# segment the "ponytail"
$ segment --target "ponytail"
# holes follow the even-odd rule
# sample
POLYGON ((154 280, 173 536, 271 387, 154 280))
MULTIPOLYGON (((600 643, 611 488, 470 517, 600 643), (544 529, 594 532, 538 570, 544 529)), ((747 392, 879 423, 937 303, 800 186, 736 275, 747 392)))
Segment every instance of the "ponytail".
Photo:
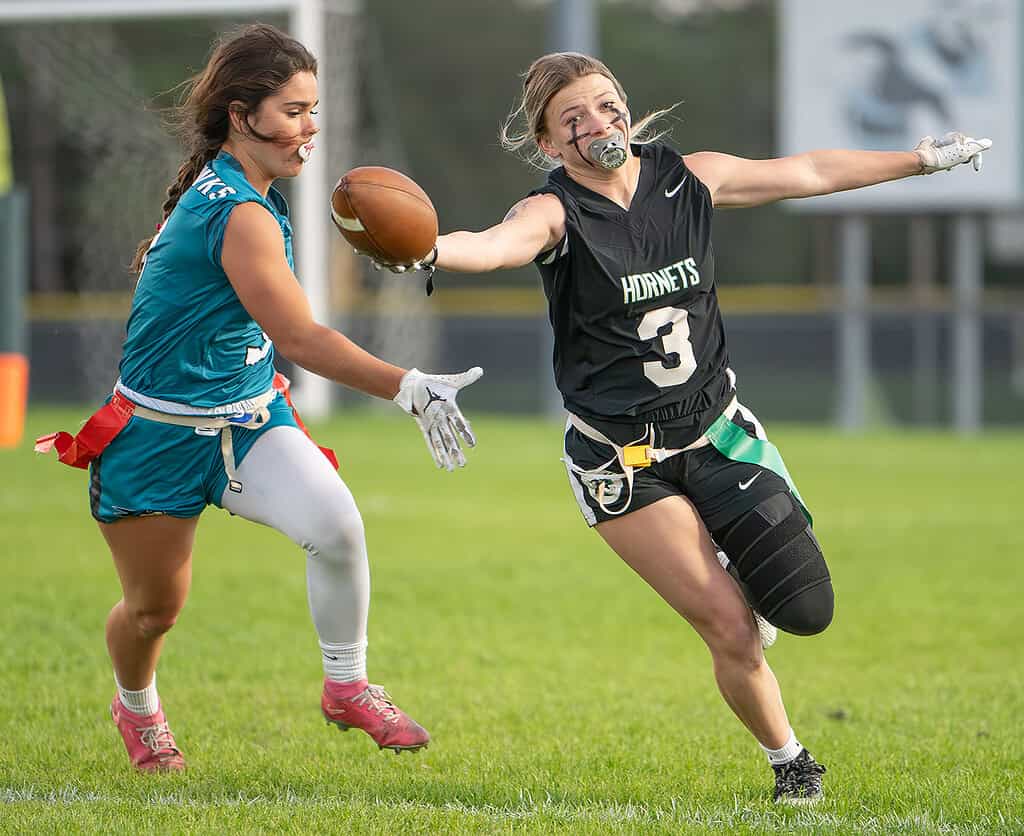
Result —
MULTIPOLYGON (((219 145, 212 147, 203 147, 195 151, 180 167, 175 180, 168 188, 166 193, 167 197, 162 206, 162 219, 157 228, 157 232, 161 228, 185 192, 199 176, 204 166, 215 157, 219 149, 219 145)), ((131 272, 136 275, 141 273, 146 254, 155 236, 152 235, 140 241, 130 267, 131 272)))

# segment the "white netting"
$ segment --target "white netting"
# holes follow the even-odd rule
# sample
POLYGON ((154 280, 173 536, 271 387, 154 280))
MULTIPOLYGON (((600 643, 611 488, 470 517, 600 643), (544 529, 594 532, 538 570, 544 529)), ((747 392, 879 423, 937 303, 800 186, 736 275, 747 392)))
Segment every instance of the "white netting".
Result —
POLYGON ((114 291, 125 289, 126 269, 135 243, 147 233, 139 220, 158 217, 163 193, 181 158, 176 141, 162 128, 160 116, 148 103, 147 93, 137 77, 142 68, 125 53, 110 23, 70 23, 26 26, 13 39, 22 63, 32 71, 26 77, 30 97, 46 110, 62 145, 74 147, 84 163, 80 181, 59 184, 73 212, 74 223, 64 228, 65 258, 77 265, 73 275, 68 277, 68 290, 93 291, 114 291))
MULTIPOLYGON (((34 290, 73 294, 60 300, 60 325, 52 328, 55 343, 63 339, 70 396, 94 397, 109 389, 120 353, 124 321, 111 297, 128 295, 134 281, 127 268, 139 240, 153 232, 168 186, 180 165, 183 150, 167 128, 163 109, 174 102, 174 95, 159 97, 203 66, 211 41, 220 33, 249 21, 243 18, 176 20, 149 18, 142 22, 80 21, 9 24, 0 29, 0 43, 20 70, 15 83, 4 73, 22 114, 34 108, 35 120, 11 119, 25 184, 37 206, 33 215, 34 290), (162 50, 140 48, 138 40, 165 43, 162 50)), ((328 156, 325 172, 331 186, 351 166, 370 162, 404 168, 395 126, 382 116, 387 91, 361 88, 366 69, 383 56, 370 46, 366 21, 352 7, 327 4, 322 42, 329 47, 321 80, 325 95, 320 108, 320 123, 328 156), (375 92, 384 97, 379 103, 367 98, 375 92)), ((347 331, 369 349, 394 362, 409 365, 432 365, 437 323, 428 315, 420 281, 369 272, 365 261, 356 259, 332 229, 326 205, 320 222, 329 228, 331 323, 347 331)), ((288 29, 288 20, 278 15, 261 19, 288 29)), ((284 183, 284 190, 294 204, 295 187, 284 183)))
MULTIPOLYGON (((48 114, 54 145, 39 149, 57 156, 62 148, 73 147, 78 158, 74 180, 65 172, 52 180, 55 216, 49 220, 54 245, 61 249, 52 256, 63 268, 61 290, 81 294, 111 293, 130 287, 129 264, 137 241, 147 233, 146 222, 156 222, 166 186, 179 161, 176 143, 162 128, 159 116, 146 106, 146 94, 138 78, 139 67, 123 50, 111 23, 68 23, 24 26, 9 37, 23 65, 32 69, 25 77, 27 99, 48 114)), ((87 392, 101 392, 110 385, 120 351, 122 330, 101 319, 84 319, 87 302, 82 300, 83 319, 67 328, 76 330, 80 347, 72 360, 87 392)), ((48 246, 46 229, 36 229, 37 251, 48 246)), ((66 315, 74 317, 73 303, 66 315)))
MULTIPOLYGON (((452 371, 437 369, 439 325, 434 306, 425 296, 423 273, 395 274, 385 271, 367 270, 367 262, 363 258, 359 263, 362 270, 363 302, 358 306, 365 328, 357 330, 356 334, 367 349, 399 365, 439 371, 452 371)), ((366 17, 360 20, 358 32, 359 49, 353 51, 358 63, 349 77, 356 81, 362 118, 359 133, 361 158, 353 164, 381 164, 398 169, 414 177, 416 173, 410 170, 395 123, 394 115, 397 111, 387 74, 387 55, 375 30, 366 17)))

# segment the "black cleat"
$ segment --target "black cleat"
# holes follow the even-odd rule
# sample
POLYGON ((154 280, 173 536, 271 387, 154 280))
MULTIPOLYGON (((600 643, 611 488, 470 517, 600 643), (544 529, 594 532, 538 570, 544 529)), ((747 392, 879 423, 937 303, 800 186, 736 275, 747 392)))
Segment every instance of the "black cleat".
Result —
POLYGON ((773 799, 776 803, 783 803, 797 805, 808 805, 815 804, 823 798, 822 780, 821 776, 826 772, 826 768, 817 762, 806 749, 802 749, 796 758, 785 764, 773 766, 776 781, 773 799))

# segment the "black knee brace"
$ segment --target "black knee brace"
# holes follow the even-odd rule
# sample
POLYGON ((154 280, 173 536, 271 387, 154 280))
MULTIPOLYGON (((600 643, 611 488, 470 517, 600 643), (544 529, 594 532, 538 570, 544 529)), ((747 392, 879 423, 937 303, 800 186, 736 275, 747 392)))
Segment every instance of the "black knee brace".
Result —
POLYGON ((781 630, 798 635, 811 635, 822 632, 832 620, 834 601, 829 572, 819 545, 798 503, 789 492, 773 495, 741 517, 713 533, 715 540, 727 554, 751 605, 766 619, 781 630))

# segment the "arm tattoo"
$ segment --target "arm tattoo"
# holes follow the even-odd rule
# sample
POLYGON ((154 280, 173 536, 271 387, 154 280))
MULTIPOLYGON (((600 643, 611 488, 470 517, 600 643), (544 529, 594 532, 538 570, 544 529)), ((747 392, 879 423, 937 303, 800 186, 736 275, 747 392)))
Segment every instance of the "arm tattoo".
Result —
POLYGON ((503 222, 506 222, 514 218, 518 215, 520 211, 523 207, 523 203, 521 202, 512 206, 503 219, 503 222))

